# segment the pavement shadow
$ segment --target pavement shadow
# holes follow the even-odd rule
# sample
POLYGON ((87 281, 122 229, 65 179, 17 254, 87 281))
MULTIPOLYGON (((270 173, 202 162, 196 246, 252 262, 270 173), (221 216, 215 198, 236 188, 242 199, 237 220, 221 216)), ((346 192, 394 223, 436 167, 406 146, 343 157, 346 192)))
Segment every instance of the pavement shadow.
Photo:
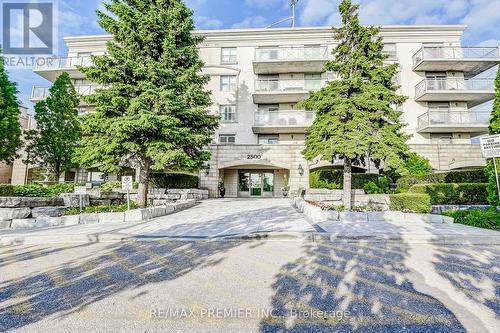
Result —
POLYGON ((78 311, 93 303, 127 289, 133 289, 146 285, 169 280, 173 280, 198 268, 216 265, 223 259, 211 257, 217 254, 221 254, 242 243, 228 241, 220 242, 196 242, 162 241, 160 242, 125 242, 108 246, 93 257, 68 262, 54 268, 32 274, 21 279, 2 281, 0 285, 0 302, 3 306, 0 310, 0 331, 7 331, 29 325, 52 315, 65 316, 78 311))
MULTIPOLYGON (((151 225, 145 224, 140 227, 134 228, 134 233, 143 237, 166 236, 174 237, 191 236, 203 237, 207 238, 211 237, 235 235, 248 234, 259 231, 313 231, 313 227, 304 221, 303 225, 298 225, 296 220, 290 212, 291 208, 287 206, 278 206, 264 207, 260 209, 247 210, 210 218, 201 206, 190 210, 195 213, 195 209, 199 209, 199 218, 190 216, 190 223, 175 223, 178 216, 173 216, 166 219, 161 219, 162 226, 167 226, 159 228, 155 226, 153 231, 149 231, 151 225), (171 219, 172 225, 169 224, 171 219)), ((296 214, 300 217, 294 210, 292 214, 296 214)))
POLYGON ((406 277, 409 271, 404 262, 408 254, 408 247, 401 241, 393 242, 381 241, 377 242, 341 240, 337 239, 333 241, 323 239, 305 246, 303 256, 296 261, 283 266, 273 285, 275 293, 272 299, 272 313, 261 320, 260 332, 449 332, 465 332, 464 328, 453 314, 438 300, 415 290, 414 286, 406 277))
POLYGON ((500 316, 500 270, 498 266, 500 262, 500 250, 498 246, 484 245, 460 244, 447 244, 438 246, 435 251, 433 262, 434 268, 437 273, 449 281, 455 289, 464 294, 475 303, 487 307, 499 318, 500 316))

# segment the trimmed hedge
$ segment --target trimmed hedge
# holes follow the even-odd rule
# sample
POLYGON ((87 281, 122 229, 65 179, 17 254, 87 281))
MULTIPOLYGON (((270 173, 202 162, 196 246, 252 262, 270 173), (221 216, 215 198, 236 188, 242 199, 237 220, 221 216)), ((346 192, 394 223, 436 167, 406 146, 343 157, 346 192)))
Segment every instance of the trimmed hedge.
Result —
POLYGON ((390 202, 390 209, 396 211, 410 212, 417 213, 430 213, 432 209, 431 203, 430 196, 426 194, 416 193, 402 193, 398 194, 389 194, 390 202))
POLYGON ((479 183, 452 183, 448 184, 444 183, 437 183, 435 184, 421 184, 412 186, 409 190, 410 193, 424 193, 429 195, 433 205, 447 204, 452 205, 483 204, 487 204, 487 194, 486 190, 487 184, 479 183))
POLYGON ((455 223, 459 223, 476 227, 496 230, 500 230, 500 211, 498 211, 494 208, 487 210, 482 210, 474 209, 468 210, 448 211, 443 213, 442 215, 453 217, 455 219, 455 223))
POLYGON ((14 196, 14 187, 13 185, 5 184, 0 184, 0 196, 1 196, 5 197, 14 196))
POLYGON ((62 183, 60 184, 54 184, 47 187, 42 187, 44 186, 34 184, 30 185, 0 185, 0 196, 34 197, 46 197, 57 196, 62 193, 72 193, 74 190, 74 184, 66 183, 62 183))
MULTIPOLYGON (((343 189, 343 170, 321 170, 311 172, 309 176, 310 187, 314 189, 343 189)), ((364 189, 365 185, 371 182, 377 183, 379 175, 375 174, 353 173, 352 176, 352 189, 364 189)))
POLYGON ((150 181, 153 187, 157 188, 176 189, 194 189, 198 188, 199 184, 199 177, 193 175, 183 174, 174 174, 153 174, 150 181))
POLYGON ((478 170, 458 171, 454 171, 441 173, 437 173, 431 174, 424 176, 404 176, 398 179, 396 183, 399 190, 407 190, 414 185, 420 184, 439 183, 487 183, 488 179, 483 169, 476 169, 478 170))

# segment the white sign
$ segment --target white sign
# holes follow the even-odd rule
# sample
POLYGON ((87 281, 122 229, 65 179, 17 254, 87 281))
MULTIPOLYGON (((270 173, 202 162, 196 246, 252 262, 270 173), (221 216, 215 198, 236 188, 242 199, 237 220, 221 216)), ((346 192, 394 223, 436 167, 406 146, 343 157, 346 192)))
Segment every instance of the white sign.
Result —
POLYGON ((130 191, 133 190, 133 177, 131 176, 122 176, 122 190, 126 191, 130 191))
POLYGON ((500 135, 495 135, 491 136, 488 136, 480 138, 482 153, 485 158, 489 158, 500 157, 500 135))
POLYGON ((74 189, 74 193, 76 194, 83 195, 87 194, 87 187, 85 186, 75 186, 74 189))

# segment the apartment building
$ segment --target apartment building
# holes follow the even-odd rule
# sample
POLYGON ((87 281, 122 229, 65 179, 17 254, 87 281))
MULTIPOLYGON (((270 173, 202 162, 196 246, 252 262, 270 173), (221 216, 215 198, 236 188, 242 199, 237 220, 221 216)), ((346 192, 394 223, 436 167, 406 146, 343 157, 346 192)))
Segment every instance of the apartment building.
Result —
MULTIPOLYGON (((297 103, 335 78, 335 73, 324 73, 324 66, 336 44, 331 29, 327 27, 311 28, 247 29, 198 31, 194 33, 207 37, 199 50, 205 65, 203 72, 212 78, 206 88, 212 92, 213 103, 209 111, 220 116, 221 122, 210 148, 213 158, 200 173, 201 187, 209 189, 212 196, 216 197, 219 182, 223 182, 227 197, 279 197, 283 195, 282 188, 289 184, 291 192, 308 187, 309 172, 320 169, 341 167, 342 162, 306 161, 301 154, 307 130, 314 120, 314 111, 297 109, 297 103)), ((400 63, 400 72, 397 79, 401 86, 400 93, 409 97, 402 107, 405 131, 413 137, 408 141, 413 150, 430 159, 433 168, 438 171, 479 167, 485 164, 478 145, 474 144, 474 138, 486 133, 492 106, 482 107, 494 98, 493 78, 485 78, 481 74, 500 63, 499 48, 461 46, 465 26, 383 26, 380 33, 389 57, 387 61, 400 63)), ((65 37, 69 55, 37 68, 34 71, 51 82, 65 70, 70 74, 78 92, 83 95, 90 94, 97 88, 74 67, 91 65, 90 55, 104 54, 109 36, 65 37)), ((32 100, 37 101, 47 97, 48 87, 33 87, 32 100)), ((372 164, 365 167, 360 165, 355 167, 356 172, 379 172, 372 164)), ((78 176, 91 181, 100 174, 95 173, 78 176)), ((81 112, 89 111, 93 106, 81 104, 81 112)))

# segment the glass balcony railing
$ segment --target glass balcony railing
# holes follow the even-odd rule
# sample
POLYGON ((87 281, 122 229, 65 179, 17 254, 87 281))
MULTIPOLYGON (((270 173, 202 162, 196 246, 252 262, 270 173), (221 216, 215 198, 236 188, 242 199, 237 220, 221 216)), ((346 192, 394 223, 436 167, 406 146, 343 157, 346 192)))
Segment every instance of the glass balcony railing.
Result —
POLYGON ((268 126, 287 126, 306 127, 311 126, 313 122, 315 117, 315 111, 295 110, 287 110, 285 111, 259 111, 255 113, 255 118, 254 125, 263 127, 268 126))
POLYGON ((281 47, 259 48, 255 49, 255 61, 278 60, 328 60, 328 48, 320 46, 318 47, 281 47))
MULTIPOLYGON (((31 98, 31 100, 43 100, 47 98, 50 94, 49 89, 51 88, 47 87, 33 87, 31 98)), ((81 96, 86 96, 94 94, 97 88, 98 89, 102 87, 103 86, 97 85, 79 85, 75 86, 75 88, 76 92, 81 96)))
POLYGON ((491 116, 491 112, 484 111, 469 111, 463 112, 449 111, 428 111, 428 112, 418 117, 418 128, 423 128, 431 126, 454 126, 452 125, 461 126, 476 126, 481 125, 488 126, 491 116))
POLYGON ((77 66, 87 67, 93 65, 92 59, 87 56, 83 57, 60 57, 56 58, 48 59, 44 64, 36 66, 35 70, 46 70, 67 69, 73 69, 77 66))
POLYGON ((277 92, 310 91, 316 91, 320 89, 326 85, 327 79, 257 79, 255 82, 255 92, 277 92))
POLYGON ((500 59, 500 55, 499 48, 495 47, 422 47, 413 57, 413 62, 414 66, 425 60, 452 59, 500 59))
POLYGON ((477 78, 473 79, 457 78, 438 78, 436 79, 425 79, 418 84, 415 88, 415 94, 417 98, 428 92, 437 91, 494 91, 494 79, 488 78, 477 78))

